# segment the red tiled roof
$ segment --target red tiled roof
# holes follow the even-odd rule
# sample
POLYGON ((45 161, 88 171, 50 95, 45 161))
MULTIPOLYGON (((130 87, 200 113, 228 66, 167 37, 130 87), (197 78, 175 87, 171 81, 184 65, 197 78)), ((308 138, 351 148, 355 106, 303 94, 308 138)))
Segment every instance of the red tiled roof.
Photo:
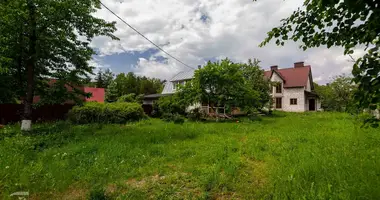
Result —
MULTIPOLYGON (((309 65, 307 66, 295 68, 290 68, 280 69, 274 70, 279 74, 282 79, 284 79, 284 86, 285 88, 296 87, 306 87, 309 75, 311 72, 311 66, 309 65)), ((265 71, 264 73, 265 77, 270 79, 272 75, 273 71, 265 71)))
POLYGON ((86 100, 84 101, 89 102, 94 101, 103 103, 105 98, 105 89, 103 88, 98 88, 84 87, 84 92, 88 93, 92 93, 92 96, 90 98, 86 98, 86 100))

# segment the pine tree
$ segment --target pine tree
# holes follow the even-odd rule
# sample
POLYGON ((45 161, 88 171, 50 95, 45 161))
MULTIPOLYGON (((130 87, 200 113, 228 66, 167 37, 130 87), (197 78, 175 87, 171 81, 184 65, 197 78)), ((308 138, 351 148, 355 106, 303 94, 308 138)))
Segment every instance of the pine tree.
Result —
POLYGON ((116 81, 112 81, 109 85, 107 89, 106 88, 106 92, 105 99, 106 97, 106 102, 116 102, 119 96, 118 94, 118 90, 117 83, 116 81))

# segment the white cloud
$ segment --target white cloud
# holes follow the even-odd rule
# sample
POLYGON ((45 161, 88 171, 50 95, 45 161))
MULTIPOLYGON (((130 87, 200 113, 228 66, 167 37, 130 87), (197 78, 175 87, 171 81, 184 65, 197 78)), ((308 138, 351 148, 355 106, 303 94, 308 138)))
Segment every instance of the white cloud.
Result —
MULTIPOLYGON (((263 48, 258 47, 270 29, 280 24, 280 19, 288 16, 303 3, 303 0, 263 0, 256 2, 249 0, 160 0, 130 0, 126 1, 114 0, 109 0, 104 3, 133 26, 157 44, 163 45, 164 49, 182 61, 194 67, 204 63, 205 58, 213 58, 228 57, 236 61, 245 61, 252 57, 262 60, 262 66, 267 69, 271 65, 278 65, 282 67, 291 67, 296 61, 304 61, 308 64, 312 65, 314 80, 322 83, 328 81, 330 77, 344 73, 349 73, 352 65, 344 55, 342 50, 338 48, 327 49, 322 47, 304 52, 298 48, 297 44, 291 42, 282 47, 271 44, 263 48), (201 20, 202 16, 208 16, 206 21, 201 20)), ((118 31, 114 34, 122 40, 116 42, 104 37, 94 39, 92 45, 99 49, 101 54, 108 55, 128 51, 142 51, 152 48, 151 44, 133 31, 105 9, 96 12, 97 16, 109 21, 117 21, 118 31)), ((156 62, 155 56, 167 56, 160 52, 148 59, 140 59, 135 68, 137 74, 168 79, 172 75, 185 68, 183 65, 170 58, 167 63, 156 62)))

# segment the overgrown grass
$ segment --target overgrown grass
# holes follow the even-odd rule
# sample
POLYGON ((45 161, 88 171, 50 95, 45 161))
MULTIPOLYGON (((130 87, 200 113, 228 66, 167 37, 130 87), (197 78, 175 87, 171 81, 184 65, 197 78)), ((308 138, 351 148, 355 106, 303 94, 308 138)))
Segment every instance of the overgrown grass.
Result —
POLYGON ((0 130, 0 199, 10 198, 9 194, 18 191, 29 191, 32 199, 78 199, 95 198, 144 199, 380 199, 380 129, 361 129, 351 116, 338 113, 318 113, 290 114, 278 113, 272 117, 266 117, 255 121, 243 120, 227 123, 199 123, 187 122, 182 125, 167 123, 153 119, 125 125, 92 125, 72 126, 64 122, 38 125, 32 133, 21 134, 15 126, 0 130))

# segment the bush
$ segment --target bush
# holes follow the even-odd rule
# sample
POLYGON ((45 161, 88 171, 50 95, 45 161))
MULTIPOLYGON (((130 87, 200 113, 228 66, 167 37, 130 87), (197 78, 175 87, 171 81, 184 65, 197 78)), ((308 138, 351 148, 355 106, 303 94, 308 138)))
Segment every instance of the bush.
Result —
POLYGON ((180 103, 180 101, 177 96, 172 96, 162 97, 158 100, 157 104, 159 113, 164 114, 164 113, 168 113, 184 115, 185 113, 186 106, 180 103))
POLYGON ((195 108, 188 113, 187 118, 192 121, 201 121, 205 119, 207 115, 206 114, 201 108, 197 107, 198 108, 195 108))
POLYGON ((163 121, 170 122, 174 122, 176 124, 183 124, 185 120, 184 117, 180 116, 182 115, 169 113, 164 113, 161 118, 163 121))
POLYGON ((133 103, 137 103, 136 99, 136 95, 133 93, 129 93, 131 94, 124 95, 118 98, 117 102, 126 102, 133 103))
POLYGON ((68 119, 72 122, 76 124, 101 123, 108 123, 123 124, 127 122, 133 121, 137 121, 145 117, 144 112, 140 104, 134 103, 108 103, 104 104, 95 102, 91 102, 84 105, 80 107, 76 106, 70 111, 68 115, 68 119))
POLYGON ((368 112, 364 112, 358 115, 357 116, 357 120, 361 123, 361 127, 367 128, 371 127, 374 128, 378 128, 379 126, 380 120, 378 119, 372 114, 368 112))

